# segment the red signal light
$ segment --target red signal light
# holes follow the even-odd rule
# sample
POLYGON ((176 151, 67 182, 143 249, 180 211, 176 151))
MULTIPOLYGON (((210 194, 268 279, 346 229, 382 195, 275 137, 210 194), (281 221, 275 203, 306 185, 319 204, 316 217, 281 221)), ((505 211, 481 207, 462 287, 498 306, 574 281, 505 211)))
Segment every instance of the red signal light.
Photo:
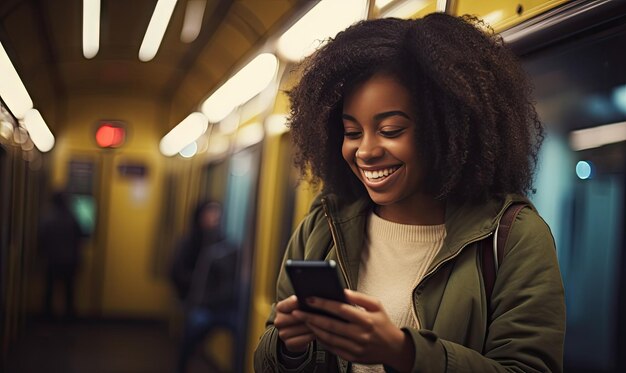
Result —
POLYGON ((116 148, 120 146, 124 143, 125 137, 125 128, 109 123, 105 123, 100 126, 96 132, 96 142, 100 147, 107 148, 116 148))

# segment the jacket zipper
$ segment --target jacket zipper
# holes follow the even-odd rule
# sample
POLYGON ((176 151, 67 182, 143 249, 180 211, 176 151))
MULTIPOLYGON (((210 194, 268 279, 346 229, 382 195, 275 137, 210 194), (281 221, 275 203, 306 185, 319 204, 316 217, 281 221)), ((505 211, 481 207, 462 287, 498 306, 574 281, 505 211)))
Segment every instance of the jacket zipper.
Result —
MULTIPOLYGON (((447 257, 442 260, 434 267, 422 277, 412 290, 411 294, 413 294, 420 285, 423 282, 434 273, 445 263, 457 257, 462 252, 464 248, 474 243, 482 240, 492 235, 494 232, 489 232, 488 234, 472 239, 462 246, 456 253, 451 256, 447 257)), ((423 328, 423 325, 419 319, 416 308, 415 298, 412 295, 412 308, 414 319, 420 329, 423 328)))
MULTIPOLYGON (((327 203, 328 203, 326 197, 321 199, 324 212, 331 234, 332 239, 334 244, 337 249, 337 256, 340 269, 347 286, 351 289, 350 283, 345 270, 345 266, 342 261, 341 252, 336 235, 336 230, 333 219, 330 215, 327 203)), ((492 235, 495 232, 488 232, 490 233, 470 240, 465 244, 453 255, 445 258, 423 276, 420 280, 413 288, 411 294, 413 294, 418 287, 429 277, 439 269, 444 264, 460 255, 463 249, 469 245, 484 239, 492 235)), ((414 319, 421 328, 423 327, 416 310, 416 303, 412 295, 412 312, 414 319)))
POLYGON ((341 252, 336 236, 337 234, 334 222, 329 212, 329 209, 327 205, 327 199, 322 197, 322 204, 324 212, 331 234, 332 239, 337 251, 337 255, 339 267, 347 287, 350 289, 352 289, 350 282, 346 273, 345 266, 342 259, 341 252))

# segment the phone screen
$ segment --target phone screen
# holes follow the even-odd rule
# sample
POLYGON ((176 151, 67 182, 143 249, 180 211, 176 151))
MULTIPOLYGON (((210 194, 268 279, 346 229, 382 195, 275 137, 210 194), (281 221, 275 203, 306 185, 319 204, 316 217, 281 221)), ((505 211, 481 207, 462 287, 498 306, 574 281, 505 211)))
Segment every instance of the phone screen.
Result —
POLYGON ((332 261, 304 261, 288 260, 286 264, 286 269, 298 300, 300 309, 307 312, 322 314, 332 317, 338 318, 319 309, 309 306, 306 302, 306 298, 313 296, 343 302, 347 303, 344 293, 344 287, 342 284, 336 262, 332 261))

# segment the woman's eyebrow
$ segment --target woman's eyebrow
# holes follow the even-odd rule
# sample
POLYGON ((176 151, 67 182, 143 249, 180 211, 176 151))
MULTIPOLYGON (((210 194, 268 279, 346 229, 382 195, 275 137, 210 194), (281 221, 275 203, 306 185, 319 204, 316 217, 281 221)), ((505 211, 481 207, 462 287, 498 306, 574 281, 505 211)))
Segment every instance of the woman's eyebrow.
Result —
POLYGON ((342 113, 342 119, 350 121, 357 123, 359 122, 352 116, 348 114, 344 113, 342 113))
MULTIPOLYGON (((405 118, 409 120, 411 120, 411 119, 408 114, 407 114, 402 111, 398 110, 384 112, 374 115, 373 119, 376 121, 381 121, 389 117, 396 116, 400 116, 405 118)), ((352 116, 348 114, 344 113, 342 113, 342 118, 345 120, 351 121, 357 123, 359 122, 352 116)))
POLYGON ((374 116, 374 120, 377 121, 381 121, 389 117, 396 116, 400 116, 405 118, 409 120, 411 120, 411 118, 407 114, 402 111, 398 110, 394 110, 396 111, 391 111, 379 113, 375 115, 374 116))

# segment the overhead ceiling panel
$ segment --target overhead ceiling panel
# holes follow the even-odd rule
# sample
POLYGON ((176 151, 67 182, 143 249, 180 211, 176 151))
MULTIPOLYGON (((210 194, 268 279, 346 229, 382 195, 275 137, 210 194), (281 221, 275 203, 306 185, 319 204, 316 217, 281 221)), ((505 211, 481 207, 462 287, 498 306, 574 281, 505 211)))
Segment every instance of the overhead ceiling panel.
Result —
POLYGON ((166 106, 177 102, 179 107, 197 107, 201 101, 255 54, 270 35, 316 2, 305 0, 207 0, 201 31, 197 39, 190 43, 181 42, 180 36, 188 0, 178 0, 157 55, 152 61, 142 62, 138 59, 138 51, 158 0, 101 0, 100 44, 97 56, 88 60, 82 54, 82 0, 1 0, 0 5, 0 39, 7 47, 16 67, 35 102, 46 102, 48 106, 62 107, 66 99, 86 94, 132 94, 155 100, 166 106))

